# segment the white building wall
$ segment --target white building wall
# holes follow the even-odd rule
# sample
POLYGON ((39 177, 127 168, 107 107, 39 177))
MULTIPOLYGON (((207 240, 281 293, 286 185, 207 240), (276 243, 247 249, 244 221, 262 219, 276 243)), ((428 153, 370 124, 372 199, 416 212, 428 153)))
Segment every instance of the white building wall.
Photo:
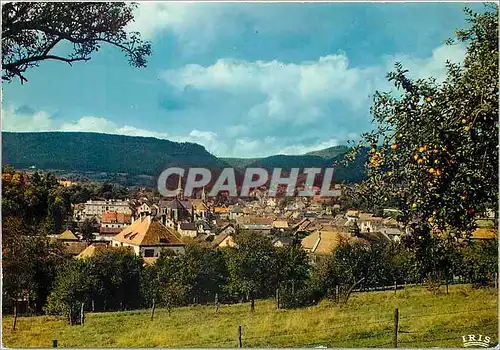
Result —
POLYGON ((144 257, 145 251, 147 249, 153 249, 154 251, 153 257, 154 256, 155 257, 159 256, 160 252, 163 250, 168 250, 173 251, 178 254, 182 254, 185 251, 183 246, 160 246, 142 247, 130 244, 112 240, 112 246, 117 247, 132 247, 134 251, 135 254, 144 257))

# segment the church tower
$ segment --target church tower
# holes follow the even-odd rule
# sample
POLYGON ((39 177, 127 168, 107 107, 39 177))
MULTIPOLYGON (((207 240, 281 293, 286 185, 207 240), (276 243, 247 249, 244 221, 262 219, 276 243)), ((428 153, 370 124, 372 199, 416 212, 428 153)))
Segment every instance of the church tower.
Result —
POLYGON ((201 200, 204 202, 206 202, 206 198, 205 187, 204 185, 202 191, 201 196, 201 200))
POLYGON ((182 176, 179 175, 178 185, 177 190, 178 190, 177 197, 180 200, 184 200, 184 198, 182 186, 182 176))

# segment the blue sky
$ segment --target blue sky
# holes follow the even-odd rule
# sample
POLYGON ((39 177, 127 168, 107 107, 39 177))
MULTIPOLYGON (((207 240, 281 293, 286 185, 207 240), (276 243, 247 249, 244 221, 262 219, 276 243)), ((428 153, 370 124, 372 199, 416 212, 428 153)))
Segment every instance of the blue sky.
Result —
MULTIPOLYGON (((446 60, 459 62, 464 54, 464 46, 448 46, 443 43, 456 29, 465 27, 464 3, 305 3, 142 3, 136 13, 136 20, 129 30, 138 30, 153 44, 153 52, 146 69, 131 68, 120 51, 111 47, 102 50, 85 63, 76 63, 71 67, 61 62, 45 62, 27 72, 28 83, 21 85, 17 81, 3 85, 2 128, 7 131, 89 131, 154 137, 200 143, 216 156, 237 157, 253 157, 277 154, 297 154, 345 143, 371 128, 369 110, 372 92, 391 88, 384 77, 396 61, 401 61, 414 77, 444 77, 446 60)), ((477 11, 483 10, 482 4, 467 4, 477 11)))

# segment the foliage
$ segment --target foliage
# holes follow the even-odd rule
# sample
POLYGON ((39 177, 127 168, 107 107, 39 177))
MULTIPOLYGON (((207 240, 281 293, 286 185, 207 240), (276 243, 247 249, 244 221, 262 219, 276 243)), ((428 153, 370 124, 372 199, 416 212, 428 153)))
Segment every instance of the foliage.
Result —
POLYGON ((94 218, 90 219, 86 218, 79 226, 79 230, 83 240, 90 242, 94 239, 94 233, 98 227, 98 224, 96 219, 94 218))
POLYGON ((277 282, 276 278, 277 266, 278 261, 276 252, 269 238, 260 234, 251 232, 242 232, 234 237, 238 248, 232 248, 228 250, 228 260, 229 280, 228 289, 231 294, 249 298, 253 298, 257 296, 265 296, 274 295, 275 289, 277 282))
POLYGON ((497 11, 477 14, 467 11, 471 25, 469 29, 457 32, 457 40, 469 45, 462 65, 448 63, 446 80, 440 84, 435 78, 413 80, 408 77, 408 72, 398 63, 395 71, 388 74, 399 94, 376 92, 372 112, 377 129, 365 135, 359 146, 367 144, 371 146, 368 168, 368 179, 363 185, 363 192, 371 191, 373 200, 397 202, 404 215, 402 219, 405 223, 416 222, 435 231, 452 231, 455 235, 467 234, 473 231, 475 216, 498 201, 498 156, 497 145, 498 121, 498 33, 497 11))
POLYGON ((394 254, 398 254, 398 250, 391 245, 385 246, 373 244, 367 244, 360 241, 341 241, 339 247, 327 258, 319 261, 313 272, 312 283, 316 286, 317 290, 323 291, 323 294, 333 296, 339 301, 346 303, 354 289, 365 289, 393 285, 397 277, 402 275, 401 269, 405 267, 392 264, 396 261, 394 254), (335 294, 338 288, 339 294, 335 294))
POLYGON ((495 272, 498 276, 498 240, 489 240, 485 241, 472 242, 461 248, 461 255, 462 259, 459 267, 461 275, 476 286, 485 286, 492 283, 495 272))
POLYGON ((227 267, 227 263, 222 252, 218 250, 214 250, 208 247, 197 244, 187 245, 183 258, 184 264, 192 277, 192 287, 190 295, 191 298, 196 298, 197 301, 214 301, 215 294, 222 295, 229 278, 227 267))
POLYGON ((410 79, 410 74, 399 62, 388 77, 396 89, 392 92, 376 92, 371 112, 377 126, 374 131, 364 134, 360 143, 347 158, 351 157, 363 146, 371 147, 367 171, 368 179, 355 189, 353 196, 366 197, 360 201, 366 207, 395 207, 401 210, 400 220, 409 227, 412 235, 406 242, 415 253, 423 271, 432 279, 448 278, 453 269, 452 246, 462 237, 468 238, 476 227, 476 218, 490 208, 495 208, 498 199, 498 11, 496 5, 488 11, 478 14, 466 9, 470 28, 456 32, 456 41, 450 40, 450 44, 468 45, 462 64, 447 63, 447 72, 445 80, 441 82, 434 78, 422 79, 410 79))
POLYGON ((15 301, 26 298, 35 302, 35 311, 39 312, 46 301, 48 295, 52 289, 56 273, 56 267, 68 259, 59 245, 48 242, 45 236, 31 230, 25 226, 20 218, 10 217, 2 217, 2 292, 4 309, 12 307, 15 301))
MULTIPOLYGON (((201 145, 184 142, 180 143, 153 138, 78 132, 47 132, 25 133, 10 133, 6 132, 2 134, 3 158, 4 164, 9 164, 17 168, 25 169, 33 165, 41 169, 59 169, 84 172, 89 171, 95 171, 111 173, 126 173, 132 175, 146 174, 156 176, 167 167, 172 166, 192 167, 223 168, 228 165, 207 152, 201 145)), ((106 191, 101 191, 100 195, 107 198, 106 191)))
POLYGON ((99 251, 94 257, 89 260, 92 267, 92 273, 96 281, 95 287, 92 295, 96 308, 100 310, 121 310, 138 308, 142 305, 141 292, 141 287, 140 285, 143 267, 143 260, 128 249, 111 249, 99 251))
POLYGON ((65 192, 63 187, 58 184, 56 179, 53 174, 49 173, 42 175, 35 173, 30 176, 5 165, 2 169, 2 212, 4 217, 22 217, 26 225, 31 227, 31 229, 43 228, 46 234, 55 234, 60 233, 63 226, 63 220, 70 211, 70 202, 68 197, 65 192))
POLYGON ((287 309, 294 309, 299 308, 306 307, 318 304, 322 297, 322 293, 308 285, 307 286, 303 286, 297 289, 287 288, 283 289, 280 299, 280 304, 282 308, 287 309))
POLYGON ((152 267, 148 267, 151 280, 151 290, 150 294, 157 304, 165 306, 170 310, 174 306, 185 305, 188 301, 188 296, 192 287, 192 281, 187 266, 185 265, 181 256, 171 255, 162 255, 155 263, 152 267))
POLYGON ((92 52, 98 52, 103 44, 117 47, 126 55, 131 65, 135 67, 146 67, 146 57, 151 54, 151 46, 149 42, 141 41, 139 32, 127 33, 126 26, 133 21, 133 14, 134 4, 122 2, 107 2, 63 3, 11 2, 2 5, 2 68, 4 72, 2 80, 9 81, 17 77, 22 83, 27 81, 24 73, 28 69, 39 65, 42 60, 56 60, 68 63, 90 60, 92 52))
POLYGON ((91 265, 88 261, 76 260, 71 260, 62 266, 57 276, 54 289, 49 296, 46 311, 49 314, 68 316, 71 324, 74 324, 79 314, 82 303, 84 304, 90 300, 95 281, 92 278, 91 265))
POLYGON ((293 243, 287 246, 276 248, 277 254, 277 276, 278 286, 287 288, 298 289, 304 285, 308 279, 310 274, 310 266, 309 259, 306 253, 298 242, 294 241, 293 243))

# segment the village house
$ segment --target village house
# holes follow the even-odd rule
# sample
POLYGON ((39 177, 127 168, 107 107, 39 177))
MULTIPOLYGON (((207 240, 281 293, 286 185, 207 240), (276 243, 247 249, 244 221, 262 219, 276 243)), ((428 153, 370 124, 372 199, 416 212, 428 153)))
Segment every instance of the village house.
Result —
POLYGON ((283 231, 288 229, 289 227, 288 222, 285 220, 274 220, 272 223, 272 228, 279 231, 283 232, 283 231))
POLYGON ((274 247, 284 247, 288 246, 292 244, 294 240, 294 237, 284 236, 286 237, 278 237, 273 240, 272 243, 274 247))
POLYGON ((239 205, 235 205, 231 210, 229 214, 229 219, 231 220, 235 220, 238 218, 243 216, 244 214, 242 209, 239 205))
POLYGON ((234 240, 233 236, 229 234, 220 234, 215 237, 215 238, 213 242, 213 247, 216 248, 236 247, 237 247, 237 245, 234 240))
POLYGON ((80 254, 75 257, 78 259, 87 259, 93 257, 102 252, 111 250, 116 249, 122 249, 131 252, 133 251, 131 247, 114 247, 108 244, 104 243, 95 243, 94 241, 94 243, 86 247, 80 254))
POLYGON ((238 227, 243 230, 256 232, 260 233, 269 234, 272 228, 272 224, 274 220, 273 218, 261 217, 239 217, 236 221, 238 227))
POLYGON ((73 256, 76 256, 87 247, 86 242, 82 242, 70 229, 66 229, 65 231, 58 235, 52 238, 62 243, 66 252, 73 256))
POLYGON ((177 230, 182 237, 190 237, 195 238, 197 235, 197 229, 195 224, 190 222, 183 222, 177 224, 177 230))
POLYGON ((117 212, 107 212, 102 215, 99 234, 100 238, 106 239, 107 240, 111 240, 111 238, 119 233, 126 227, 131 224, 132 218, 130 214, 121 213, 117 212))
POLYGON ((191 202, 195 221, 196 220, 203 220, 208 218, 210 214, 210 210, 206 203, 202 200, 198 199, 191 200, 191 202))
POLYGON ((148 203, 145 202, 141 204, 136 208, 136 213, 137 217, 141 217, 150 216, 152 211, 150 205, 149 207, 148 203))
POLYGON ((301 244, 305 252, 312 256, 314 262, 315 257, 332 253, 335 248, 340 244, 341 239, 341 235, 338 231, 324 230, 317 230, 301 240, 301 244))
POLYGON ((209 234, 214 234, 214 229, 207 220, 199 220, 195 223, 196 225, 196 229, 198 234, 206 234, 211 235, 209 234))
POLYGON ((120 246, 131 247, 136 255, 144 257, 158 257, 162 251, 171 251, 177 253, 184 253, 185 244, 183 243, 175 230, 167 227, 157 220, 154 220, 149 216, 135 220, 130 226, 128 226, 112 239, 112 245, 116 247, 120 246))
POLYGON ((225 225, 221 225, 219 229, 220 229, 219 234, 223 234, 230 235, 234 234, 237 231, 232 223, 226 223, 225 225))
POLYGON ((229 215, 231 211, 231 208, 223 207, 215 207, 214 209, 214 213, 216 217, 224 220, 229 219, 229 215))
POLYGON ((73 211, 73 220, 78 223, 84 221, 86 217, 85 212, 85 204, 83 203, 78 203, 80 204, 76 204, 72 205, 73 211))
POLYGON ((101 218, 105 212, 118 212, 127 214, 131 215, 132 211, 129 204, 129 200, 123 200, 111 199, 109 200, 90 200, 85 203, 85 217, 90 219, 91 217, 101 218))
POLYGON ((348 210, 345 215, 349 223, 352 221, 357 221, 357 220, 359 217, 359 211, 353 210, 348 210))

